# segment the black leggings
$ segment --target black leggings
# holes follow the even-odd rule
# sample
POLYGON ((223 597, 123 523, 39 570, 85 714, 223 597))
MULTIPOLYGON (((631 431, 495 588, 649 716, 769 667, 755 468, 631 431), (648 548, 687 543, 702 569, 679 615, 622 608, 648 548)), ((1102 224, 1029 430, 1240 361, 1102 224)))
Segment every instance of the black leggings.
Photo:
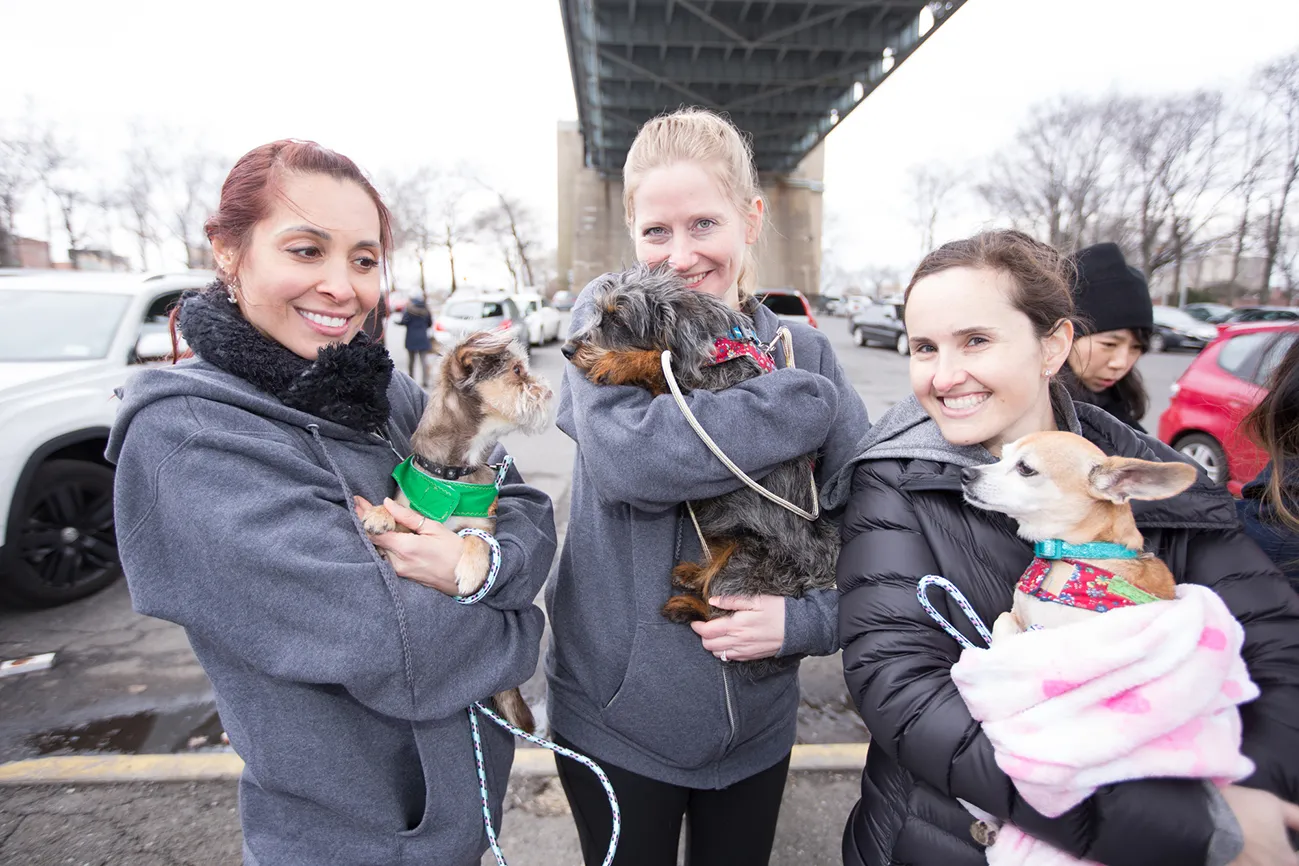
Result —
MULTIPOLYGON (((790 759, 788 755, 774 766, 721 790, 694 789, 662 783, 620 768, 590 754, 608 775, 619 801, 622 828, 614 866, 676 866, 680 834, 684 817, 686 821, 686 866, 762 866, 769 862, 790 759)), ((611 835, 611 814, 606 793, 592 771, 569 758, 557 757, 558 774, 573 813, 586 866, 601 866, 611 835)), ((554 734, 554 741, 574 751, 583 752, 560 735, 554 734)))

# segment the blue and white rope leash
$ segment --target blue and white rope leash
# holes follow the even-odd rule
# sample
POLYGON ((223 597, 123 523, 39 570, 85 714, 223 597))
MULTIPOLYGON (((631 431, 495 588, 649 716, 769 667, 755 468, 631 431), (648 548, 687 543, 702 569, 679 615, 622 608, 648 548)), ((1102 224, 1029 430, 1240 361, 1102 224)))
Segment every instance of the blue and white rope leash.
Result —
POLYGON ((920 579, 917 593, 920 604, 933 619, 952 637, 962 646, 968 649, 977 649, 974 643, 967 638, 936 610, 927 597, 928 587, 937 586, 943 590, 952 598, 965 614, 983 640, 990 646, 992 642, 991 634, 968 600, 960 590, 946 578, 933 575, 928 575, 920 579))
MULTIPOLYGON (((599 779, 609 800, 612 814, 612 834, 603 866, 612 865, 621 831, 621 813, 615 792, 607 775, 599 765, 590 758, 517 728, 480 702, 476 702, 468 709, 485 827, 490 846, 499 866, 508 866, 493 827, 485 770, 485 763, 477 713, 481 713, 515 736, 574 760, 589 768, 599 779)), ((499 573, 501 561, 500 545, 495 538, 486 532, 475 528, 465 528, 457 532, 462 537, 471 535, 482 539, 491 549, 491 561, 486 580, 479 590, 467 597, 453 596, 454 601, 463 604, 475 604, 491 591, 499 573)), ((495 482, 499 489, 512 459, 507 456, 495 482)))
POLYGON ((597 776, 605 790, 612 811, 612 835, 602 866, 612 865, 621 831, 621 814, 617 798, 609 778, 599 765, 592 759, 537 736, 528 733, 510 724, 482 703, 476 703, 468 710, 473 737, 485 826, 491 849, 499 866, 507 866, 503 853, 499 846, 492 824, 480 734, 475 711, 481 713, 516 736, 585 765, 597 776))

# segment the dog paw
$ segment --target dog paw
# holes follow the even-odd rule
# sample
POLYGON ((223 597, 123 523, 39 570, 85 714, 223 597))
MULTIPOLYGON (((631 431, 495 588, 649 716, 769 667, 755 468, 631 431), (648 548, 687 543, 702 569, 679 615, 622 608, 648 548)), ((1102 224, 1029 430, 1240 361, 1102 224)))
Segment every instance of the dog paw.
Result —
POLYGON ((994 645, 1009 636, 1017 635, 1024 630, 1013 612, 1008 611, 1003 613, 995 620, 992 630, 992 640, 994 645))
POLYGON ((463 596, 471 595, 484 585, 489 568, 491 552, 487 544, 476 536, 467 536, 464 540, 463 551, 455 569, 455 573, 458 595, 463 596))
POLYGON ((371 535, 377 535, 395 531, 397 527, 397 523, 391 514, 382 506, 374 506, 362 518, 362 524, 367 533, 371 535))
POLYGON ((686 624, 696 621, 707 621, 710 617, 709 605, 700 597, 688 595, 677 595, 672 597, 666 602, 661 611, 662 615, 670 621, 679 624, 686 624))
POLYGON ((696 563, 690 562, 682 562, 673 569, 672 575, 673 579, 672 585, 676 588, 699 591, 700 587, 700 579, 704 569, 696 563))

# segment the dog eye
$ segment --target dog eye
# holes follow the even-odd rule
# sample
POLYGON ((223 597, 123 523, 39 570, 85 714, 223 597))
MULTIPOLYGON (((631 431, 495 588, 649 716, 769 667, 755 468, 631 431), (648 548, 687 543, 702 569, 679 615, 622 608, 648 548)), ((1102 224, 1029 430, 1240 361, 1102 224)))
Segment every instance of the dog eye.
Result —
POLYGON ((519 376, 523 376, 524 373, 522 364, 516 363, 513 368, 514 373, 519 376))
POLYGON ((1022 477, 1031 477, 1039 474, 1036 470, 1027 465, 1024 461, 1021 460, 1016 464, 1015 469, 1022 477))

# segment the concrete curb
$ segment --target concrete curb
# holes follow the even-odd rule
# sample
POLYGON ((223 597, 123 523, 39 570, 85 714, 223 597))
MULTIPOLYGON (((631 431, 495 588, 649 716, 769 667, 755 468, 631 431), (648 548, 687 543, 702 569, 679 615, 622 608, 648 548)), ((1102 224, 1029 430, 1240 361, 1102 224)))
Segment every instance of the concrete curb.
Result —
MULTIPOLYGON (((172 755, 69 756, 50 757, 0 764, 0 787, 65 784, 163 783, 223 780, 237 780, 243 768, 243 761, 233 752, 172 755)), ((868 743, 845 743, 816 745, 795 745, 791 759, 791 771, 860 771, 865 763, 868 743)), ((544 749, 528 748, 517 750, 511 776, 519 778, 554 776, 556 772, 553 752, 544 749)))

